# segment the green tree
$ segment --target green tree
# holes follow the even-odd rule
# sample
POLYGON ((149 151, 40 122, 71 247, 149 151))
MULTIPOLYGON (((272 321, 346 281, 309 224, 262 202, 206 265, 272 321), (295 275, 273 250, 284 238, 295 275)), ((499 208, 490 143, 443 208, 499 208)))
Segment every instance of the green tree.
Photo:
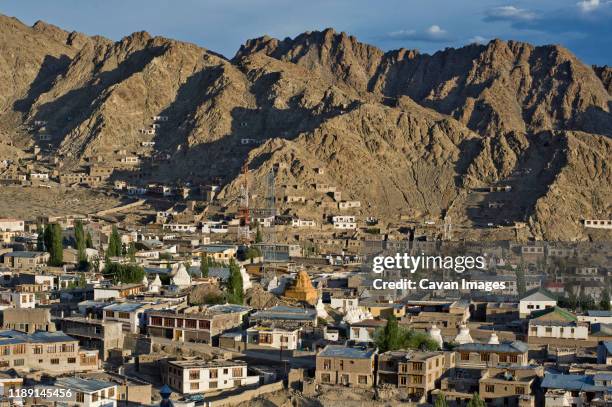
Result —
POLYGON ((86 252, 86 240, 82 222, 78 220, 75 225, 74 231, 76 243, 76 247, 78 252, 78 268, 82 270, 86 270, 88 268, 88 264, 86 252))
POLYGON ((384 328, 380 329, 375 332, 374 339, 375 343, 381 352, 391 351, 401 349, 405 349, 438 350, 438 344, 426 333, 409 330, 399 326, 396 316, 391 315, 387 319, 387 323, 384 328))
POLYGON ((90 231, 87 231, 86 238, 86 248, 93 248, 93 242, 92 237, 90 231))
POLYGON ((36 250, 39 251, 45 251, 44 229, 39 223, 37 226, 37 241, 36 250))
POLYGON ((122 283, 127 284, 134 283, 138 283, 142 282, 145 275, 145 272, 143 268, 134 264, 107 263, 103 273, 106 278, 111 278, 114 283, 122 283))
POLYGON ((239 267, 235 261, 232 258, 230 261, 229 268, 230 274, 227 286, 227 299, 229 303, 239 304, 243 304, 243 282, 239 267))
POLYGON ((122 255, 122 245, 120 237, 116 226, 113 226, 111 234, 109 240, 107 251, 106 253, 108 257, 117 257, 122 255))
POLYGON ((437 396, 434 403, 434 407, 448 407, 448 404, 446 400, 445 394, 443 392, 439 392, 437 396))
POLYGON ((128 257, 131 262, 136 262, 136 256, 135 258, 136 251, 136 247, 134 242, 130 242, 127 249, 127 255, 128 257))
POLYGON ((208 277, 209 273, 210 263, 210 259, 202 253, 200 257, 200 267, 201 277, 208 277))
POLYGON ((526 290, 526 285, 525 272, 523 264, 519 264, 516 270, 517 288, 520 297, 521 297, 525 294, 526 290))
POLYGON ((478 393, 474 393, 473 396, 467 404, 467 407, 486 407, 486 406, 485 402, 481 399, 478 393))
POLYGON ((245 257, 248 260, 255 259, 253 258, 261 257, 261 252, 259 248, 251 246, 246 250, 245 257))
POLYGON ((52 266, 59 266, 63 265, 63 251, 62 234, 62 230, 59 224, 53 224, 47 225, 44 238, 47 250, 50 254, 49 265, 52 266))
POLYGON ((609 289, 605 289, 602 294, 600 301, 600 308, 601 310, 610 311, 611 309, 610 298, 610 294, 608 290, 609 289))

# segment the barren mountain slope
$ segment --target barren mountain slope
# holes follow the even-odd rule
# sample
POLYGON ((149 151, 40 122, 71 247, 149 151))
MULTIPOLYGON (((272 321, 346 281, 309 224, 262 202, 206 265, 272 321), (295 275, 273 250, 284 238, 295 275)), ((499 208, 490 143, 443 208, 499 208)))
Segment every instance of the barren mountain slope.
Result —
POLYGON ((379 216, 385 223, 397 222, 403 214, 417 221, 450 214, 457 223, 478 224, 492 220, 527 221, 533 236, 552 238, 588 237, 578 222, 585 217, 608 218, 610 213, 610 139, 612 127, 605 71, 593 71, 560 46, 536 47, 523 43, 494 41, 485 46, 476 45, 442 51, 430 56, 404 50, 385 52, 332 30, 304 34, 281 42, 267 37, 248 41, 231 61, 199 46, 137 32, 117 42, 66 32, 42 22, 28 28, 14 19, 0 17, 0 137, 5 141, 20 139, 22 147, 39 141, 41 134, 52 135, 51 143, 43 145, 45 155, 62 157, 65 172, 92 161, 110 165, 127 156, 142 157, 137 171, 117 171, 116 176, 138 182, 162 181, 201 184, 220 181, 226 186, 220 196, 230 206, 235 203, 242 164, 248 160, 254 205, 263 206, 267 176, 274 166, 280 210, 309 218, 333 215, 337 206, 323 186, 335 186, 345 200, 360 200, 359 216, 379 216), (512 194, 481 193, 477 190, 493 185, 512 185, 512 194), (306 196, 309 202, 299 208, 279 201, 290 195, 306 196), (166 116, 152 135, 142 133, 153 126, 152 116, 166 116), (485 209, 497 205, 503 201, 503 209, 485 209))

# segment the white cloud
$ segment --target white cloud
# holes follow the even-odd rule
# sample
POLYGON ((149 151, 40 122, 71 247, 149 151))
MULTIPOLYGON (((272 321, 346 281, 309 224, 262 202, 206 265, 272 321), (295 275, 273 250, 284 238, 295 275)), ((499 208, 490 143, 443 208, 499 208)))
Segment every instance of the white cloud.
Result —
POLYGON ((422 31, 418 31, 413 29, 407 30, 400 30, 388 33, 387 37, 397 40, 411 40, 427 42, 445 42, 451 40, 448 35, 447 31, 443 29, 438 25, 435 24, 422 31))
POLYGON ((585 13, 589 13, 596 10, 601 8, 612 4, 612 1, 590 0, 582 0, 575 4, 580 8, 581 11, 585 13))
POLYGON ((493 8, 486 11, 486 20, 491 21, 509 20, 510 21, 525 21, 532 20, 536 18, 536 14, 530 10, 514 7, 516 6, 507 5, 493 8))
POLYGON ((467 42, 469 44, 483 44, 489 42, 489 38, 488 40, 487 38, 477 35, 476 36, 469 38, 467 42))

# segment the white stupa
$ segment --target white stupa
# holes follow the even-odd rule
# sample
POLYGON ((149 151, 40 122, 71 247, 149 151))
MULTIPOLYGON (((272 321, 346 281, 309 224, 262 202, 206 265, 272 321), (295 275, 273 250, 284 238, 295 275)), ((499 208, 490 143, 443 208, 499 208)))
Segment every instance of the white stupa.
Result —
POLYGON ((279 284, 278 278, 275 275, 268 283, 266 287, 266 290, 270 292, 278 288, 279 284))
POLYGON ((470 334, 469 328, 464 324, 461 324, 459 332, 457 336, 456 336, 454 340, 457 344, 461 344, 472 343, 474 342, 470 334))
POLYGON ((350 306, 347 310, 342 320, 343 323, 351 324, 359 322, 368 319, 372 319, 373 317, 371 313, 367 311, 365 311, 359 307, 355 306, 350 306))
POLYGON ((489 338, 488 344, 494 344, 496 345, 500 343, 499 340, 499 339, 495 332, 494 331, 491 335, 490 340, 489 338))
POLYGON ((437 324, 433 324, 428 333, 429 333, 430 337, 437 343, 441 350, 443 347, 443 339, 441 335, 441 330, 435 325, 437 324))
POLYGON ((159 293, 161 288, 163 285, 160 278, 158 274, 157 273, 155 279, 148 284, 148 291, 152 293, 159 293))
POLYGON ((180 289, 191 287, 192 281, 191 277, 187 271, 186 267, 182 264, 180 264, 177 269, 171 280, 172 284, 173 285, 180 289))
POLYGON ((252 287, 252 284, 250 280, 250 277, 247 272, 245 267, 240 266, 240 271, 242 278, 243 293, 247 293, 245 292, 252 287))
POLYGON ((316 306, 315 306, 317 314, 317 317, 326 319, 327 317, 328 319, 328 314, 322 301, 322 297, 320 295, 319 297, 316 306))
POLYGON ((143 284, 146 286, 148 286, 149 282, 146 276, 146 275, 147 274, 143 275, 142 285, 143 284))

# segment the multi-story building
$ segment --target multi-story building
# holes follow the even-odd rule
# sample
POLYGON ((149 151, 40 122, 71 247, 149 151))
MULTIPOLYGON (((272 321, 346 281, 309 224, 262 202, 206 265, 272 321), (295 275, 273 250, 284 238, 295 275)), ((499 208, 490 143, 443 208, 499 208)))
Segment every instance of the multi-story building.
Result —
POLYGON ((362 321, 350 324, 349 331, 349 339, 353 341, 360 342, 374 342, 374 335, 377 329, 382 328, 386 325, 386 321, 377 319, 367 319, 362 321))
POLYGON ((44 331, 55 332, 55 325, 51 320, 50 310, 47 308, 40 308, 12 309, 3 309, 3 314, 2 329, 9 330, 14 330, 27 333, 33 333, 37 331, 44 331))
POLYGON ((355 216, 341 215, 337 216, 332 217, 333 228, 338 229, 349 230, 356 229, 357 225, 356 223, 355 216))
POLYGON ((12 252, 6 253, 2 256, 3 258, 3 264, 7 267, 22 269, 33 269, 39 266, 46 265, 48 261, 50 256, 48 252, 24 251, 16 251, 12 252))
POLYGON ((454 353, 436 352, 398 351, 392 351, 383 353, 378 356, 377 369, 377 385, 388 384, 404 389, 411 398, 417 401, 425 401, 432 390, 437 388, 440 380, 448 370, 454 368, 455 358, 454 353))
POLYGON ((190 394, 233 389, 243 386, 255 384, 259 382, 259 376, 247 376, 247 363, 235 360, 203 361, 205 360, 183 360, 179 361, 168 361, 165 370, 162 374, 165 384, 176 390, 182 394, 190 394))
POLYGON ((579 322, 574 314, 560 307, 552 307, 532 313, 529 322, 527 334, 528 334, 528 342, 531 344, 569 346, 578 346, 583 347, 592 344, 585 342, 589 340, 589 324, 586 322, 579 322))
POLYGON ((342 385, 365 388, 370 388, 374 386, 375 382, 375 357, 377 353, 376 349, 356 348, 347 347, 340 345, 327 345, 324 349, 319 352, 316 357, 316 382, 320 384, 342 385))
POLYGON ((460 368, 471 368, 478 369, 503 365, 513 365, 524 366, 528 364, 528 345, 520 341, 513 342, 493 343, 482 344, 484 343, 468 343, 459 345, 455 348, 458 354, 456 364, 460 368))
POLYGON ((539 382, 539 378, 543 376, 543 368, 538 366, 518 367, 513 366, 505 368, 490 368, 482 372, 479 382, 479 396, 486 402, 487 406, 502 406, 515 407, 534 406, 536 397, 537 386, 539 382))
POLYGON ((44 398, 47 402, 57 403, 54 405, 68 405, 76 407, 113 407, 117 406, 118 394, 118 388, 117 384, 107 381, 88 379, 76 377, 63 377, 56 379, 53 385, 40 385, 35 387, 39 392, 46 391, 50 396, 44 398))
POLYGON ((592 375, 570 374, 560 374, 546 373, 540 387, 544 390, 545 407, 570 406, 582 407, 591 406, 607 406, 612 405, 612 382, 610 374, 596 374, 592 375), (592 404, 596 399, 599 402, 592 404))
POLYGON ((148 313, 148 332, 151 336, 158 337, 163 337, 177 341, 186 342, 200 342, 211 344, 217 341, 219 335, 229 330, 233 329, 242 325, 242 312, 216 312, 212 311, 200 313, 182 313, 170 311, 152 311, 148 313))
POLYGON ((79 349, 78 341, 62 332, 37 332, 29 334, 12 330, 0 331, 0 368, 12 368, 18 371, 28 371, 35 370, 58 374, 79 371, 94 370, 98 368, 98 351, 84 351, 79 349))
POLYGON ((0 231, 19 232, 25 232, 25 223, 22 219, 4 218, 0 218, 0 231))
POLYGON ((276 306, 265 310, 256 312, 249 316, 249 322, 254 325, 255 324, 269 325, 270 324, 282 324, 284 328, 305 327, 317 327, 317 313, 315 309, 284 306, 276 306))
POLYGON ((113 322, 109 321, 105 322, 100 320, 82 317, 68 317, 61 320, 62 331, 71 336, 78 339, 80 346, 91 349, 98 349, 101 360, 105 360, 109 357, 110 350, 123 347, 123 322, 113 322))
POLYGON ((294 350, 300 348, 300 329, 286 329, 275 327, 255 326, 247 329, 247 343, 278 349, 289 350, 294 350))
POLYGON ((146 310, 150 309, 163 307, 163 304, 144 303, 136 302, 127 302, 123 303, 119 302, 108 305, 103 308, 103 322, 118 322, 122 323, 124 331, 134 333, 144 333, 147 320, 145 313, 146 310))

